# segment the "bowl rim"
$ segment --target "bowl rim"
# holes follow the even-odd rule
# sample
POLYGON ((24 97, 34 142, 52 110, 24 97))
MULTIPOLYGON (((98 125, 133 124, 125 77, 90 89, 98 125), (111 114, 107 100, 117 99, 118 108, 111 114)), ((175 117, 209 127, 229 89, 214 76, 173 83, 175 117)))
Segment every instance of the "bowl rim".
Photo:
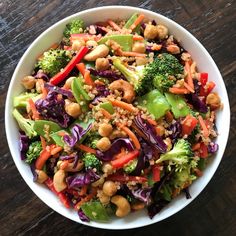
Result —
POLYGON ((120 230, 137 228, 147 226, 161 221, 177 213, 188 205, 204 190, 206 186, 210 181, 215 173, 223 157, 224 152, 227 144, 229 134, 230 122, 230 109, 228 95, 225 85, 224 81, 218 68, 216 64, 211 56, 202 44, 191 33, 182 26, 173 20, 159 13, 153 11, 131 6, 110 5, 106 6, 96 7, 92 8, 81 11, 68 16, 58 21, 42 32, 29 46, 22 56, 17 65, 11 78, 7 93, 7 96, 5 104, 5 127, 7 140, 11 155, 14 162, 23 179, 38 198, 46 204, 47 206, 63 216, 73 221, 89 226, 103 229, 107 229, 120 230), (102 10, 107 10, 124 9, 128 9, 134 11, 145 13, 153 14, 160 18, 170 22, 174 27, 178 28, 185 34, 189 36, 194 43, 198 45, 203 52, 208 56, 208 59, 214 68, 214 70, 222 81, 222 85, 221 89, 225 90, 225 97, 226 103, 224 103, 224 110, 228 115, 225 121, 226 127, 225 133, 224 137, 226 138, 224 143, 222 147, 222 155, 217 162, 215 161, 211 176, 201 185, 201 190, 196 193, 193 198, 189 200, 177 207, 170 213, 161 218, 152 219, 152 221, 148 221, 143 224, 132 226, 124 226, 122 229, 116 226, 116 224, 111 224, 107 223, 107 227, 102 226, 99 222, 92 224, 80 221, 81 220, 76 221, 67 216, 62 212, 57 209, 36 193, 38 192, 33 189, 32 181, 27 178, 24 172, 18 164, 15 159, 16 159, 13 147, 11 143, 10 136, 10 128, 8 120, 9 116, 11 116, 12 107, 10 95, 10 91, 12 91, 17 74, 20 68, 22 63, 27 55, 31 50, 35 44, 39 41, 50 31, 55 27, 68 20, 81 15, 82 14, 87 14, 102 10))

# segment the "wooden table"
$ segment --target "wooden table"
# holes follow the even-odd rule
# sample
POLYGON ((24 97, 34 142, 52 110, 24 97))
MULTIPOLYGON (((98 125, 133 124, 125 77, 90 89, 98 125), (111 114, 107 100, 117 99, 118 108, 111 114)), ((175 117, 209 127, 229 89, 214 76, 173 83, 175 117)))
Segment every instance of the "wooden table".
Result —
POLYGON ((162 0, 157 1, 145 0, 115 0, 101 1, 89 0, 85 1, 79 0, 23 0, 0 0, 0 60, 1 64, 0 89, 0 111, 1 115, 0 122, 0 152, 1 156, 0 169, 0 235, 98 235, 137 235, 188 235, 195 236, 212 235, 227 236, 236 235, 236 161, 234 160, 236 151, 236 141, 235 137, 236 127, 236 98, 235 94, 236 82, 235 76, 236 70, 235 50, 236 46, 236 1, 230 0, 194 0, 188 1, 174 0, 170 1, 162 0), (24 52, 33 40, 52 24, 65 17, 82 10, 94 7, 113 4, 139 6, 162 14, 174 20, 183 26, 202 42, 214 59, 222 74, 228 90, 232 113, 230 138, 221 164, 212 180, 198 198, 182 211, 162 222, 143 228, 123 232, 102 230, 88 227, 72 222, 53 211, 37 198, 22 179, 12 160, 5 137, 4 126, 4 106, 8 85, 16 65, 24 52))

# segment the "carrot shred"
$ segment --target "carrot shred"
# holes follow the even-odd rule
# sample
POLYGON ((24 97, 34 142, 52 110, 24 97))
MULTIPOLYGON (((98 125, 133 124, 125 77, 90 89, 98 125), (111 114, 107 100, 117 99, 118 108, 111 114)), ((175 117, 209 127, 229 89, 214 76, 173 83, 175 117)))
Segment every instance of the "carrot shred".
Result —
POLYGON ((57 134, 62 137, 66 135, 66 132, 64 131, 59 131, 57 134))
POLYGON ((122 30, 115 22, 109 19, 108 21, 107 21, 109 25, 117 31, 121 32, 122 30))
POLYGON ((207 137, 209 136, 209 132, 205 123, 201 115, 198 116, 199 123, 203 132, 203 136, 206 137, 207 137))
POLYGON ((46 139, 45 141, 44 137, 40 136, 40 137, 42 148, 44 151, 46 148, 46 139))
POLYGON ((193 89, 194 89, 193 78, 192 78, 190 65, 188 61, 186 61, 185 66, 185 70, 187 73, 187 75, 186 80, 188 85, 193 89))
POLYGON ((154 120, 149 118, 147 120, 151 125, 156 126, 157 124, 158 123, 154 120))
POLYGON ((200 143, 195 143, 192 147, 192 151, 196 151, 200 149, 200 143))
POLYGON ((69 164, 69 161, 67 160, 66 160, 62 161, 62 163, 60 165, 60 169, 62 170, 66 169, 69 164))
POLYGON ((173 118, 174 120, 173 114, 169 111, 167 111, 165 115, 166 118, 169 123, 172 122, 173 118))
POLYGON ((80 209, 80 208, 84 203, 89 201, 95 196, 97 192, 97 188, 93 188, 91 193, 89 194, 80 201, 75 205, 75 209, 80 209))
POLYGON ((119 107, 126 110, 131 112, 135 112, 136 110, 136 109, 133 105, 122 101, 116 100, 110 100, 110 102, 111 102, 113 106, 119 107))
POLYGON ((127 57, 131 56, 129 57, 145 57, 148 55, 141 53, 126 51, 122 51, 121 49, 117 49, 116 51, 118 55, 127 57))
POLYGON ((30 107, 31 111, 32 109, 33 117, 31 117, 35 120, 39 120, 40 116, 39 118, 39 114, 35 106, 35 104, 32 99, 30 99, 28 100, 30 107))
POLYGON ((183 88, 171 87, 170 89, 169 87, 169 92, 173 93, 174 94, 188 94, 189 92, 189 90, 185 88, 183 88))
POLYGON ((102 108, 100 108, 101 113, 102 111, 103 116, 110 120, 112 117, 112 116, 109 112, 102 108))
POLYGON ((201 177, 203 174, 201 170, 197 168, 195 168, 194 171, 198 177, 201 177))
POLYGON ((117 123, 117 126, 127 134, 134 144, 135 148, 139 150, 140 150, 141 146, 139 142, 137 137, 136 136, 129 128, 125 126, 120 123, 117 123))
POLYGON ((57 146, 51 150, 51 155, 54 155, 60 152, 63 148, 59 146, 57 146))
POLYGON ((142 36, 138 35, 133 35, 133 40, 137 41, 141 40, 145 40, 144 39, 142 36))
POLYGON ((90 71, 86 70, 85 71, 84 76, 84 80, 86 84, 94 87, 94 82, 91 77, 90 75, 90 71))
POLYGON ((140 14, 134 22, 130 27, 131 30, 133 30, 142 22, 145 17, 145 15, 144 14, 140 14))
POLYGON ((84 76, 86 68, 84 63, 80 63, 76 64, 77 69, 78 69, 83 76, 84 76))
POLYGON ((77 145, 75 146, 77 147, 83 151, 89 153, 96 154, 96 150, 92 148, 82 144, 77 145))
POLYGON ((184 87, 188 89, 191 93, 194 93, 195 92, 194 89, 193 89, 189 86, 190 85, 185 82, 184 83, 184 87))
POLYGON ((87 193, 88 187, 88 185, 83 185, 85 186, 82 186, 80 193, 79 191, 79 196, 83 196, 87 193))

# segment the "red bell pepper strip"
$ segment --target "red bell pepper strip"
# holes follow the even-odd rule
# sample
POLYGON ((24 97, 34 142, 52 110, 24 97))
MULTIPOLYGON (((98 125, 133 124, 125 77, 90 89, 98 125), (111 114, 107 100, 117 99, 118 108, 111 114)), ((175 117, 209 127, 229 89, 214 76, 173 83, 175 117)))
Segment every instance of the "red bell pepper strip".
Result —
POLYGON ((50 158, 51 154, 50 149, 49 151, 46 147, 40 154, 40 155, 36 160, 35 165, 36 169, 41 170, 42 170, 43 167, 47 160, 50 158))
POLYGON ((139 155, 139 151, 137 149, 133 151, 128 153, 129 154, 126 154, 119 158, 111 161, 111 163, 112 167, 116 169, 121 168, 126 164, 137 157, 139 155))
POLYGON ((199 79, 201 83, 202 86, 205 86, 208 80, 208 73, 202 72, 203 73, 199 73, 199 79))
POLYGON ((213 81, 209 81, 211 82, 207 82, 206 85, 200 87, 200 90, 199 95, 201 96, 205 96, 205 97, 213 90, 216 85, 213 81))
POLYGON ((121 174, 112 174, 114 175, 109 175, 107 178, 108 180, 120 182, 128 182, 133 181, 131 182, 136 182, 143 183, 141 182, 146 182, 149 180, 145 177, 141 176, 132 176, 121 174))
POLYGON ((154 182, 156 182, 160 181, 160 178, 161 170, 159 165, 153 165, 152 168, 152 178, 154 182))
POLYGON ((198 122, 197 118, 194 117, 190 115, 187 115, 183 121, 182 124, 182 135, 187 135, 191 134, 194 129, 196 126, 198 122))
POLYGON ((75 65, 81 61, 88 51, 89 50, 88 48, 83 46, 80 50, 72 59, 67 65, 64 69, 51 78, 50 83, 54 85, 56 85, 63 81, 65 79, 75 66, 75 65))
POLYGON ((51 191, 57 195, 60 200, 66 208, 70 208, 70 204, 68 199, 65 194, 66 193, 58 192, 57 192, 53 184, 53 182, 51 178, 49 178, 44 182, 51 191))
POLYGON ((208 156, 208 149, 206 145, 202 142, 200 145, 199 156, 202 158, 207 158, 208 156))

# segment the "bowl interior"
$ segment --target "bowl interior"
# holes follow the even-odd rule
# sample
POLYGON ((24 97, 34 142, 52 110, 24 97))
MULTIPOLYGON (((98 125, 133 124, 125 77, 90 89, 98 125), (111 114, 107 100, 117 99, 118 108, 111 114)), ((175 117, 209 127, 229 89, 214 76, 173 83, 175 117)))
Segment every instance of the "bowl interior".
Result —
POLYGON ((105 20, 109 18, 114 19, 118 16, 122 19, 127 19, 134 12, 144 13, 150 19, 154 19, 159 23, 166 25, 170 31, 192 55, 193 59, 197 62, 197 66, 200 71, 208 72, 210 80, 215 81, 217 85, 216 90, 220 96, 224 105, 224 109, 218 112, 216 125, 218 129, 219 135, 217 139, 219 146, 219 150, 214 158, 212 158, 204 173, 203 177, 194 182, 190 188, 192 198, 188 200, 182 195, 178 197, 173 201, 151 220, 144 211, 133 213, 123 219, 113 219, 108 223, 99 223, 95 222, 87 223, 82 223, 99 228, 112 229, 124 229, 140 227, 160 221, 176 213, 187 205, 202 191, 213 175, 217 168, 222 158, 225 147, 227 142, 229 130, 230 114, 228 98, 225 86, 222 78, 213 60, 205 49, 190 33, 173 21, 163 16, 156 13, 138 8, 117 6, 112 6, 108 7, 96 8, 81 12, 66 18, 57 23, 44 32, 35 40, 24 54, 14 72, 9 88, 6 103, 5 118, 5 122, 7 138, 11 153, 15 163, 19 171, 26 182, 39 198, 54 210, 66 217, 77 222, 81 222, 76 212, 72 210, 65 209, 57 198, 47 188, 32 181, 32 175, 29 167, 24 162, 20 160, 18 128, 12 116, 12 98, 24 90, 20 84, 20 79, 24 76, 30 74, 37 57, 54 43, 60 41, 65 25, 73 19, 80 16, 87 24, 105 20))

